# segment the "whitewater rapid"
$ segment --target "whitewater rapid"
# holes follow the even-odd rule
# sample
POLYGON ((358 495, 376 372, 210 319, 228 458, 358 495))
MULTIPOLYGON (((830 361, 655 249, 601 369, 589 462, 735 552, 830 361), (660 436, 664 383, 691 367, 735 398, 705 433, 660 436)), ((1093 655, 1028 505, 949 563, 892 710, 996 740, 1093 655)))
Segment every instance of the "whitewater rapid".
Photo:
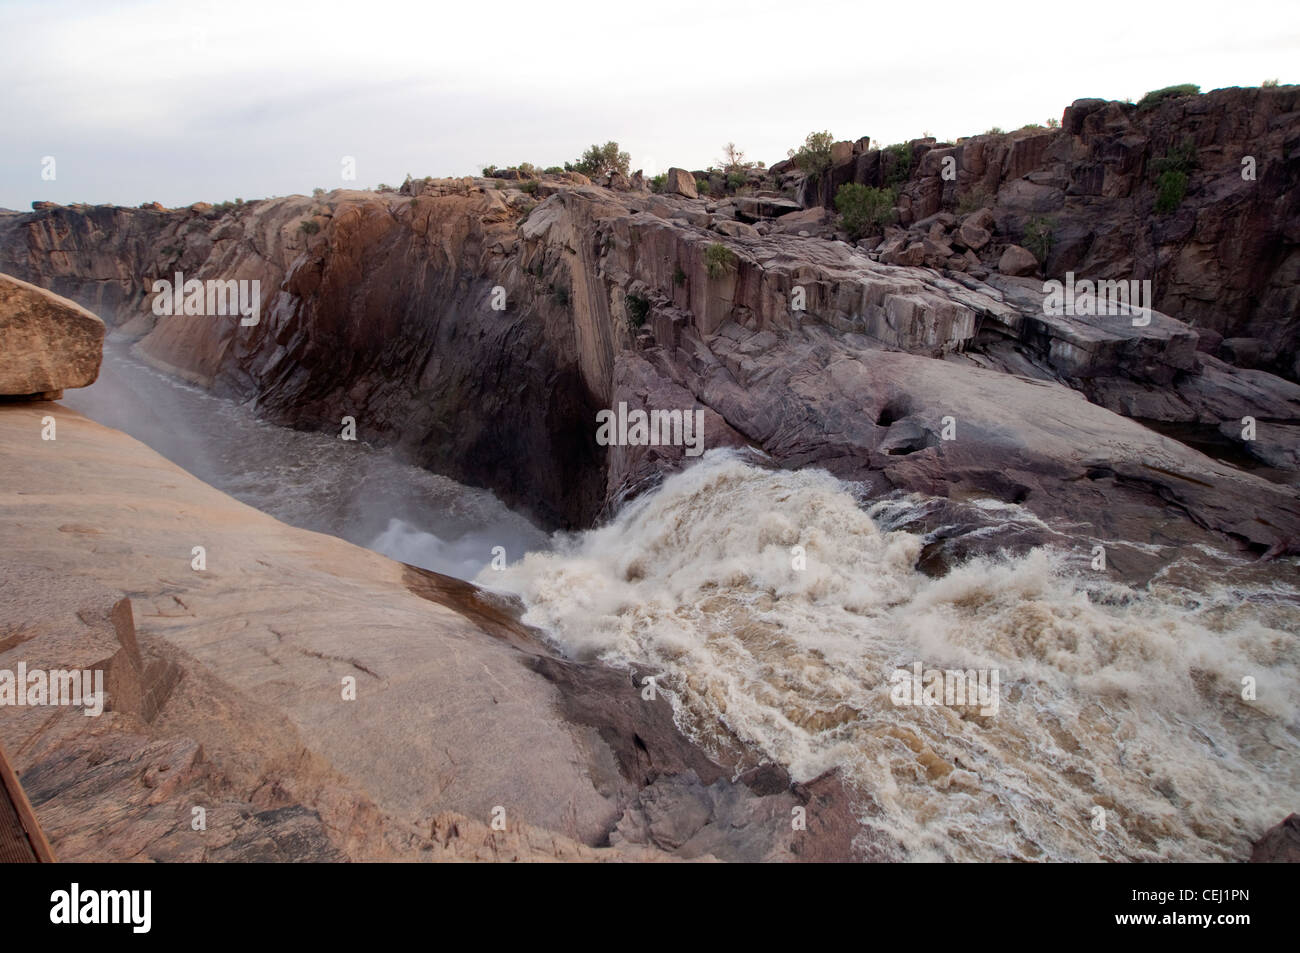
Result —
POLYGON ((521 597, 526 621, 543 629, 566 654, 654 670, 685 731, 712 752, 746 750, 783 764, 801 781, 837 767, 862 797, 862 841, 888 856, 914 860, 1240 860, 1253 839, 1294 809, 1300 797, 1300 596, 1292 563, 1268 582, 1227 570, 1199 591, 1155 584, 1140 592, 1084 572, 1071 554, 1041 548, 1023 556, 976 559, 937 579, 914 570, 924 537, 887 529, 918 497, 866 502, 855 487, 817 470, 783 471, 758 467, 733 451, 716 451, 626 507, 612 523, 589 532, 557 538, 551 552, 532 553, 503 571, 484 570, 477 582, 521 597), (928 669, 998 671, 997 713, 981 714, 976 706, 899 706, 890 699, 890 674, 920 662, 928 669), (1254 700, 1242 699, 1245 678, 1254 679, 1254 700))

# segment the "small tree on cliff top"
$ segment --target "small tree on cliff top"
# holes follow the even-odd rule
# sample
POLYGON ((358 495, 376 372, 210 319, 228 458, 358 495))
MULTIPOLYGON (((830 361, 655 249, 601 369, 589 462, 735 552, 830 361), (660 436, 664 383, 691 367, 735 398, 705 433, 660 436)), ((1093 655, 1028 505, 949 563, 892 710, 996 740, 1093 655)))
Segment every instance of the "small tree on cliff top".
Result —
POLYGON ((593 144, 574 165, 574 170, 591 177, 617 172, 626 176, 630 166, 630 153, 620 151, 618 143, 610 140, 603 146, 593 144))
POLYGON ((818 178, 831 167, 832 144, 834 140, 832 134, 828 131, 810 133, 806 138, 804 145, 797 150, 789 150, 788 155, 802 171, 812 178, 818 178))
POLYGON ((723 157, 720 161, 721 170, 725 173, 742 173, 756 167, 756 163, 752 161, 745 161, 745 153, 737 148, 734 142, 727 142, 723 148, 723 157))

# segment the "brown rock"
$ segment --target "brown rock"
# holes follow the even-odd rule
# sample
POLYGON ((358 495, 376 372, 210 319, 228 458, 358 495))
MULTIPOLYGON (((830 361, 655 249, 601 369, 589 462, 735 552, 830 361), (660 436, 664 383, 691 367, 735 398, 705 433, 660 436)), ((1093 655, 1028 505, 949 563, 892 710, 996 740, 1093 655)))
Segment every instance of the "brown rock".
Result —
POLYGON ((76 303, 8 275, 0 275, 0 351, 4 356, 0 364, 0 395, 29 395, 91 385, 98 376, 105 328, 103 321, 76 303))
POLYGON ((695 180, 689 171, 674 167, 668 170, 663 190, 667 194, 676 194, 691 198, 698 198, 698 193, 695 180))
POLYGON ((1000 273, 1015 276, 1027 276, 1035 274, 1038 270, 1039 263, 1032 253, 1018 245, 1009 245, 1003 252, 999 259, 997 267, 1000 273))
POLYGON ((830 223, 833 216, 828 210, 820 207, 816 207, 798 211, 791 211, 781 215, 772 222, 773 230, 778 233, 783 232, 797 233, 801 230, 818 229, 830 223))
POLYGON ((985 228, 974 222, 975 216, 969 216, 961 225, 956 234, 957 241, 966 248, 974 251, 978 251, 987 245, 991 239, 991 233, 985 228))
POLYGON ((926 251, 923 242, 915 241, 887 255, 882 255, 882 259, 891 264, 907 266, 919 266, 925 261, 926 251))
POLYGON ((744 223, 723 219, 715 222, 713 226, 714 230, 730 237, 747 237, 758 238, 758 233, 754 226, 744 223))
POLYGON ((1250 859, 1251 863, 1300 863, 1300 814, 1293 813, 1276 826, 1270 829, 1254 844, 1250 859))

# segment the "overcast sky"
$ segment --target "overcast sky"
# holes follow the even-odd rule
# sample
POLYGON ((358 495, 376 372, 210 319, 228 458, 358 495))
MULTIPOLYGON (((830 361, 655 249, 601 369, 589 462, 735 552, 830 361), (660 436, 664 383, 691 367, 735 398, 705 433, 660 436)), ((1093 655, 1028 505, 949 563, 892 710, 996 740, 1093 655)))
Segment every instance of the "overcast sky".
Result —
POLYGON ((648 174, 675 165, 698 169, 719 159, 723 142, 734 141, 752 158, 774 163, 813 129, 889 144, 929 133, 944 139, 1047 120, 1078 97, 1139 98, 1150 89, 1188 81, 1212 88, 1300 81, 1300 1, 1239 2, 915 3, 823 0, 716 2, 458 3, 351 0, 347 2, 0 0, 0 207, 27 209, 32 201, 179 205, 340 187, 343 156, 355 157, 356 185, 397 184, 406 176, 475 174, 485 164, 563 164, 592 143, 615 139, 648 174))

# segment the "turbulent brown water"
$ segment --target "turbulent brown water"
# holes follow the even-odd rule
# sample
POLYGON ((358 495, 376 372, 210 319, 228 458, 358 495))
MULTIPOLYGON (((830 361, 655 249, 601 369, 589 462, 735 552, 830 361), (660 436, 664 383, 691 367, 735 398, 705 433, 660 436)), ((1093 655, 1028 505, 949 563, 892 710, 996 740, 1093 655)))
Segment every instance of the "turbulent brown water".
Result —
POLYGON ((548 545, 547 535, 485 490, 472 488, 406 463, 387 450, 328 434, 291 430, 257 419, 251 408, 211 394, 157 372, 134 357, 124 343, 107 341, 100 376, 92 387, 67 392, 62 403, 99 422, 126 432, 209 484, 291 525, 334 535, 413 565, 469 579, 493 559, 492 548, 500 546, 510 560, 548 545))
POLYGON ((1104 582, 1060 553, 1041 548, 1023 556, 975 560, 936 580, 913 569, 924 537, 885 529, 920 498, 864 502, 853 488, 820 471, 772 471, 716 450, 626 509, 609 526, 560 540, 553 552, 531 554, 504 572, 483 572, 478 582, 516 592, 529 608, 524 620, 544 628, 567 653, 657 669, 684 728, 707 747, 750 746, 805 780, 837 766, 865 793, 864 837, 909 859, 1242 860, 1254 838, 1295 808, 1300 789, 1300 600, 1295 559, 1262 577, 1257 567, 1214 553, 1218 572, 1174 571, 1142 592, 1104 582), (920 663, 927 669, 998 671, 997 712, 981 714, 978 706, 898 706, 891 701, 891 673, 920 663), (1244 677, 1255 679, 1256 700, 1242 700, 1244 677), (1187 577, 1213 580, 1198 591, 1186 587, 1187 577))

